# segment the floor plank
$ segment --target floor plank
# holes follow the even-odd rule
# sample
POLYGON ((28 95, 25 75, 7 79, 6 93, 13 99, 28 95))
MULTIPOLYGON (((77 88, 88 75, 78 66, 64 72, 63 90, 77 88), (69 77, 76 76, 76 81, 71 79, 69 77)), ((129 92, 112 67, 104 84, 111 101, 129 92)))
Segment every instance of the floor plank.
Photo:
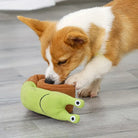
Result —
POLYGON ((27 110, 22 104, 20 99, 20 95, 21 87, 24 81, 30 76, 34 74, 44 74, 47 66, 47 63, 42 59, 40 51, 40 43, 37 37, 34 32, 25 25, 20 22, 16 19, 16 16, 19 15, 27 16, 33 18, 37 18, 43 20, 57 20, 64 15, 70 12, 84 8, 88 8, 102 5, 110 0, 99 0, 101 1, 93 0, 69 0, 58 4, 54 7, 43 9, 35 11, 26 12, 20 11, 10 12, 6 11, 4 12, 0 11, 0 77, 0 137, 3 138, 137 138, 138 136, 138 50, 133 52, 122 59, 118 67, 113 68, 110 73, 105 76, 102 82, 101 90, 98 97, 93 99, 89 98, 83 98, 85 105, 83 109, 79 109, 75 108, 73 113, 79 114, 81 119, 79 123, 75 125, 68 122, 60 121, 49 118, 35 113, 27 110))

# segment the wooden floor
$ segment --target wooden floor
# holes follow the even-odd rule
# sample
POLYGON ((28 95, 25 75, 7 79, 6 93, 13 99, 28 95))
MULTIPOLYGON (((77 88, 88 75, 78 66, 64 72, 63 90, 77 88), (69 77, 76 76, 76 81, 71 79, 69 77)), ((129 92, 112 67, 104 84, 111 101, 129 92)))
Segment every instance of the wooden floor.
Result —
POLYGON ((27 27, 23 24, 16 20, 16 15, 22 15, 35 18, 42 19, 56 20, 68 13, 79 9, 84 8, 102 5, 106 2, 102 0, 98 2, 90 0, 70 0, 70 2, 63 2, 54 7, 49 8, 36 11, 28 12, 4 12, 0 11, 0 138, 138 138, 138 50, 128 55, 123 59, 118 67, 113 69, 108 75, 106 75, 102 83, 101 91, 98 97, 93 99, 89 98, 84 98, 85 102, 85 107, 82 109, 74 109, 74 113, 80 114, 81 119, 79 123, 75 125, 67 122, 63 122, 59 121, 43 116, 37 114, 27 110, 21 103, 20 98, 20 90, 23 83, 28 77, 34 74, 39 73, 44 73, 45 69, 47 65, 43 60, 40 53, 40 44, 36 35, 27 27))

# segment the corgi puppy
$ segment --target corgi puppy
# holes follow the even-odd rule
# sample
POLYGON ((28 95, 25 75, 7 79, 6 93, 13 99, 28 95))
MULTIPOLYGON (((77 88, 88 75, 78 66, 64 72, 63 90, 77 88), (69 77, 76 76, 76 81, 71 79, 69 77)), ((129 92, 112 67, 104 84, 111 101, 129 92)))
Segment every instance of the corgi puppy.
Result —
POLYGON ((41 21, 34 19, 18 16, 18 19, 25 23, 32 29, 33 29, 38 36, 41 42, 41 50, 42 56, 47 63, 48 63, 48 67, 45 74, 47 79, 45 81, 52 84, 59 84, 64 81, 68 84, 74 85, 78 91, 79 96, 86 97, 88 96, 93 97, 97 96, 97 92, 99 91, 100 87, 101 78, 107 73, 111 70, 112 66, 116 66, 119 62, 123 55, 133 50, 138 49, 138 37, 137 39, 138 31, 138 0, 115 0, 102 7, 98 7, 80 10, 69 14, 60 19, 58 22, 46 21, 41 21), (79 72, 69 77, 68 77, 70 73, 82 64, 84 62, 84 68, 79 72))

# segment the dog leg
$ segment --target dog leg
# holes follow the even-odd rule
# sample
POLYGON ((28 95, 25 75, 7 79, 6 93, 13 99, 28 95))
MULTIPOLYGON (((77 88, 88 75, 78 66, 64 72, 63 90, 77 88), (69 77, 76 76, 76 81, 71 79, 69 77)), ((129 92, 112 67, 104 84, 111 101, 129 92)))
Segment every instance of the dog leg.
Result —
POLYGON ((97 79, 89 85, 89 87, 82 89, 79 93, 78 91, 78 96, 81 97, 91 97, 92 98, 97 96, 99 91, 100 91, 100 87, 101 81, 103 79, 97 79))
POLYGON ((65 83, 71 85, 75 85, 75 88, 80 91, 84 89, 89 87, 92 83, 93 82, 97 79, 102 78, 104 74, 105 75, 108 71, 109 72, 112 67, 112 62, 108 59, 102 55, 98 55, 100 56, 96 56, 92 61, 90 61, 82 71, 71 76, 65 81, 65 83))

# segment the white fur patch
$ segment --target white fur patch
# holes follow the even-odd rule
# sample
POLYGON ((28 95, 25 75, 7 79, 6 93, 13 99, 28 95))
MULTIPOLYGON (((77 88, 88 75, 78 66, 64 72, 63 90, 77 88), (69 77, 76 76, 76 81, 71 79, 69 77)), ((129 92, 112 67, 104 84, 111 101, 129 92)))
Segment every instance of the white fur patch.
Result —
POLYGON ((112 62, 104 56, 103 55, 99 55, 97 56, 92 60, 88 63, 83 71, 83 73, 84 71, 86 76, 87 76, 91 75, 89 76, 93 76, 91 77, 95 79, 97 78, 100 78, 105 74, 110 71, 110 70, 112 66, 112 62))
MULTIPOLYGON (((86 34, 88 34, 90 26, 92 25, 90 24, 94 24, 105 29, 106 32, 104 42, 108 39, 108 36, 110 31, 112 27, 112 23, 114 18, 114 16, 112 12, 111 7, 97 7, 93 8, 85 9, 71 13, 65 16, 58 22, 57 26, 57 30, 59 30, 63 28, 68 26, 72 26, 79 27, 84 30, 86 34)), ((103 54, 105 53, 105 44, 103 43, 99 52, 103 54)))
POLYGON ((56 82, 53 84, 59 84, 60 83, 59 79, 59 75, 54 71, 53 65, 50 52, 50 45, 46 50, 46 57, 49 63, 49 65, 47 69, 46 70, 45 74, 46 78, 50 78, 52 80, 56 82))
POLYGON ((76 84, 76 89, 81 90, 88 87, 92 82, 98 78, 101 78, 105 73, 109 72, 112 66, 112 62, 108 59, 102 55, 100 55, 96 56, 92 61, 90 61, 82 71, 73 75, 67 79, 65 83, 72 85, 76 84))

